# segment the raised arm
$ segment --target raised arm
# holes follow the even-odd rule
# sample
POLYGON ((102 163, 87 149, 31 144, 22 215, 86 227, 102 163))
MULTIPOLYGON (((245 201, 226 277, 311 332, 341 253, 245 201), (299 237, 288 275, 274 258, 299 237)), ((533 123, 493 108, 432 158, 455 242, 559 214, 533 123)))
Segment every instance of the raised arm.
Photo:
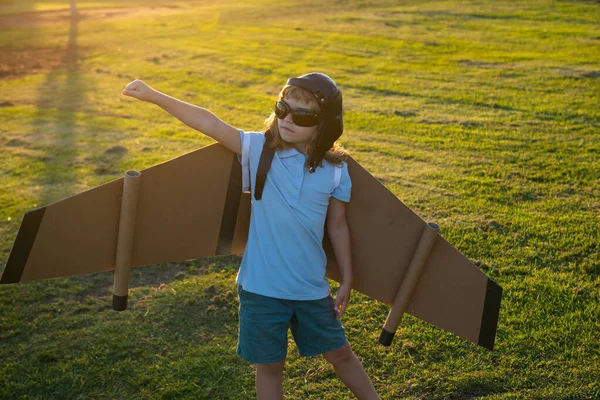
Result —
POLYGON ((155 104, 162 108, 170 114, 192 128, 197 130, 216 140, 230 150, 241 155, 241 142, 238 130, 220 119, 209 110, 190 104, 167 95, 152 88, 140 80, 135 80, 126 86, 122 94, 155 104))

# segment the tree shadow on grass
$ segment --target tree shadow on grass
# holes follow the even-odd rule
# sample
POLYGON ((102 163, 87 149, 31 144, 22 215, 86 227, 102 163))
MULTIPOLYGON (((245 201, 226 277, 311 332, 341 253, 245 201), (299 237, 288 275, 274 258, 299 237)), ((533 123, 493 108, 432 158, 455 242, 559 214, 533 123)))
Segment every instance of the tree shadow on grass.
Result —
POLYGON ((77 42, 79 19, 74 15, 70 20, 69 34, 64 59, 64 64, 56 67, 46 74, 46 79, 39 89, 38 99, 36 105, 37 114, 32 123, 32 135, 34 140, 44 143, 50 135, 52 141, 47 145, 46 154, 42 159, 45 171, 36 178, 43 189, 39 202, 44 205, 59 199, 63 194, 60 188, 72 185, 77 179, 75 171, 68 161, 74 159, 77 153, 75 144, 77 139, 78 124, 76 115, 84 101, 84 95, 90 84, 87 80, 83 79, 79 63, 81 57, 77 42))

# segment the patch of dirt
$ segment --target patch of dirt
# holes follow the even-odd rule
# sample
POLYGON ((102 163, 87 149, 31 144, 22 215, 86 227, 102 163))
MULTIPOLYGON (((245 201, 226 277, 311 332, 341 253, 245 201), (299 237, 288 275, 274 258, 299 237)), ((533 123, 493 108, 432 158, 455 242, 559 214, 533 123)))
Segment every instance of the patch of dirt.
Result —
POLYGON ((114 166, 111 164, 100 164, 94 171, 95 174, 100 175, 112 175, 117 173, 117 171, 115 171, 112 167, 114 166))
POLYGON ((559 75, 564 78, 575 79, 595 79, 600 78, 600 70, 587 70, 572 68, 557 68, 559 75))
MULTIPOLYGON (((81 9, 72 20, 69 9, 40 12, 29 12, 0 15, 0 30, 24 28, 30 29, 40 26, 56 24, 80 24, 92 21, 101 21, 135 17, 139 15, 146 16, 156 14, 165 14, 183 12, 182 8, 176 4, 167 6, 128 8, 113 8, 81 9)), ((64 66, 70 63, 75 63, 82 60, 83 47, 77 46, 75 55, 73 48, 68 55, 68 48, 38 48, 20 49, 0 48, 0 80, 12 78, 41 72, 64 66)), ((96 69, 97 73, 111 74, 108 70, 96 69)), ((162 58, 169 58, 169 55, 162 55, 162 58)), ((4 103, 0 106, 11 106, 4 103)))
POLYGON ((459 60, 459 64, 460 63, 467 66, 485 69, 502 69, 512 67, 512 65, 507 63, 495 62, 487 62, 475 60, 470 60, 467 59, 463 60, 459 60))
POLYGON ((482 124, 481 122, 468 120, 464 120, 444 119, 446 118, 439 119, 425 118, 418 121, 418 123, 433 125, 446 125, 457 124, 466 127, 470 127, 481 126, 482 124))
POLYGON ((67 58, 67 52, 65 48, 42 48, 38 49, 33 49, 11 50, 4 49, 0 50, 0 80, 10 78, 16 77, 32 73, 36 73, 65 65, 67 58))
POLYGON ((9 140, 5 145, 8 147, 27 147, 31 144, 27 142, 19 139, 11 139, 13 140, 9 140))
POLYGON ((122 155, 128 152, 128 150, 126 147, 120 146, 113 146, 105 151, 105 154, 114 155, 122 155))
MULTIPOLYGON (((71 23, 70 9, 64 9, 58 10, 38 12, 28 12, 0 15, 0 30, 60 24, 67 24, 71 23)), ((176 5, 164 5, 166 6, 148 7, 124 8, 108 8, 86 9, 80 9, 74 18, 77 18, 77 22, 81 22, 103 20, 109 20, 132 17, 141 15, 146 16, 156 14, 161 14, 181 12, 180 6, 176 5)))

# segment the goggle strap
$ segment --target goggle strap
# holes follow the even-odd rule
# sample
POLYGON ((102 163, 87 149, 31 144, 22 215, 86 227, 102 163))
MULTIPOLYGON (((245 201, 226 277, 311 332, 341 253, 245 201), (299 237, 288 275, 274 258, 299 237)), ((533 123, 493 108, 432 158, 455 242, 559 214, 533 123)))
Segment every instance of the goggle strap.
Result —
POLYGON ((320 89, 321 83, 305 79, 299 78, 291 78, 287 80, 287 85, 297 86, 305 89, 310 91, 314 95, 320 105, 325 100, 324 96, 319 96, 318 93, 321 93, 320 89))

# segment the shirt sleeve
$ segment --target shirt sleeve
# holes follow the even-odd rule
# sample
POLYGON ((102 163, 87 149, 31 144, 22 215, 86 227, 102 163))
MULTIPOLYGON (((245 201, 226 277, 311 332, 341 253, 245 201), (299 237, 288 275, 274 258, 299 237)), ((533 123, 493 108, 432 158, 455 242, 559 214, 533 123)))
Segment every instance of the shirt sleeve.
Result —
MULTIPOLYGON (((242 148, 242 152, 243 154, 243 147, 244 133, 245 133, 244 131, 240 129, 239 132, 240 137, 240 141, 242 148)), ((239 154, 237 156, 239 161, 241 165, 242 163, 242 154, 239 154)))
POLYGON ((242 168, 242 192, 249 192, 251 184, 250 169, 250 134, 243 131, 244 130, 239 130, 242 151, 240 155, 238 155, 238 159, 241 164, 242 168))
POLYGON ((332 197, 344 202, 349 202, 351 197, 351 190, 352 184, 351 179, 349 175, 347 162, 342 164, 342 172, 340 182, 338 186, 332 193, 332 197))

